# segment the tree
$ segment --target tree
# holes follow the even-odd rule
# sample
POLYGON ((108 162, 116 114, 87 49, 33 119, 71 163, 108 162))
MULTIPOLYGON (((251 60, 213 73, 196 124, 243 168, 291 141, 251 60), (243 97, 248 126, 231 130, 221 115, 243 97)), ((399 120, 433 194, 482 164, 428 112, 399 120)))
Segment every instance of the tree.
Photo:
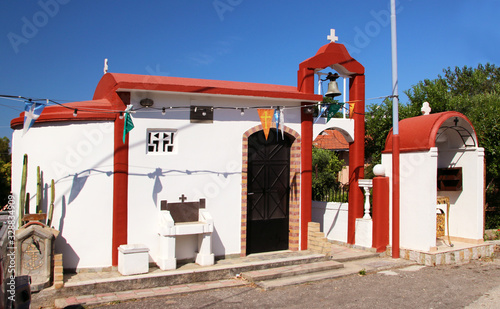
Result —
POLYGON ((2 137, 4 138, 0 138, 0 208, 1 208, 8 203, 8 198, 10 194, 11 188, 11 161, 10 144, 9 146, 10 140, 6 137, 2 137))
POLYGON ((405 92, 410 100, 408 106, 413 114, 419 114, 419 106, 425 101, 430 102, 433 113, 447 111, 457 111, 464 114, 473 124, 477 134, 479 145, 485 148, 485 157, 487 164, 486 180, 491 185, 500 177, 500 146, 498 142, 500 135, 500 126, 497 121, 500 110, 500 68, 490 64, 480 65, 475 69, 466 66, 461 69, 457 67, 453 70, 449 68, 444 71, 444 77, 440 76, 433 81, 427 80, 420 82, 409 90, 405 92))
POLYGON ((318 148, 313 148, 312 163, 313 172, 312 183, 313 199, 316 200, 325 192, 338 187, 339 183, 337 178, 339 171, 341 171, 344 164, 344 160, 339 160, 337 155, 334 151, 318 148))
MULTIPOLYGON (((399 113, 400 119, 417 116, 421 114, 420 110, 423 102, 428 101, 432 109, 432 113, 447 111, 457 111, 464 114, 473 124, 478 138, 478 144, 485 149, 487 192, 486 203, 491 207, 499 208, 500 168, 500 126, 497 119, 500 114, 500 68, 488 63, 484 66, 480 64, 475 68, 465 66, 461 68, 457 67, 443 70, 444 76, 439 75, 435 80, 425 79, 404 92, 409 97, 409 103, 399 105, 399 113)), ((381 105, 368 107, 366 119, 366 129, 368 138, 366 140, 366 157, 372 162, 372 166, 380 162, 380 153, 384 148, 387 135, 392 126, 392 101, 386 99, 381 105)), ((498 210, 500 219, 500 208, 498 210)))

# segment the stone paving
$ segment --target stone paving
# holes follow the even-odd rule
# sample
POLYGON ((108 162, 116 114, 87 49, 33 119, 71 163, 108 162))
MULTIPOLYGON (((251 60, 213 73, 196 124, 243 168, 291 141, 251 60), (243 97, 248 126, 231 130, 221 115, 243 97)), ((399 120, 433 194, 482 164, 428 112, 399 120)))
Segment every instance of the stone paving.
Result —
MULTIPOLYGON (((142 275, 128 276, 123 276, 116 271, 88 272, 83 272, 76 274, 65 275, 65 286, 75 286, 87 284, 91 282, 111 283, 126 279, 166 276, 177 273, 200 272, 223 269, 234 270, 241 266, 256 265, 261 269, 272 267, 278 261, 289 259, 299 259, 314 256, 321 258, 321 255, 305 251, 294 252, 290 251, 283 251, 270 253, 250 255, 246 257, 218 260, 214 266, 202 267, 193 263, 183 265, 175 270, 163 271, 155 267, 150 268, 150 272, 142 275)), ((155 296, 160 296, 177 294, 248 285, 253 285, 238 274, 232 278, 217 280, 148 288, 102 293, 97 291, 93 294, 61 297, 51 302, 58 308, 63 308, 72 305, 89 305, 129 300, 155 296)), ((343 263, 344 267, 335 271, 339 272, 330 278, 357 274, 362 270, 366 272, 376 272, 388 270, 387 274, 391 275, 390 270, 415 265, 415 261, 400 259, 393 259, 385 254, 379 254, 369 250, 364 250, 337 245, 332 245, 331 259, 343 263)), ((295 277, 279 279, 278 285, 297 284, 295 277)), ((304 280, 320 278, 316 280, 325 279, 311 274, 304 274, 304 280)), ((36 293, 32 298, 32 305, 39 307, 36 293)), ((305 264, 296 268, 308 268, 305 264)))
MULTIPOLYGON (((217 260, 214 266, 222 266, 239 265, 249 263, 255 263, 278 260, 293 257, 303 257, 310 256, 312 252, 306 251, 292 251, 284 250, 286 251, 267 253, 255 254, 249 255, 245 257, 231 258, 217 260)), ((95 271, 89 271, 67 274, 64 275, 64 280, 65 284, 76 284, 91 281, 100 281, 110 279, 122 278, 125 277, 116 270, 112 270, 99 272, 95 271)), ((150 266, 149 271, 147 275, 166 275, 187 270, 202 270, 207 268, 194 263, 187 263, 180 266, 175 270, 163 271, 156 266, 150 266)), ((359 252, 363 252, 361 249, 359 252)))
POLYGON ((238 279, 227 279, 225 280, 221 280, 209 282, 194 283, 172 286, 160 287, 148 289, 135 290, 110 293, 105 293, 72 297, 67 298, 55 299, 55 308, 64 308, 68 306, 83 305, 93 305, 111 302, 124 301, 134 299, 139 299, 148 297, 172 295, 174 294, 196 292, 214 289, 241 286, 246 285, 246 282, 238 279))

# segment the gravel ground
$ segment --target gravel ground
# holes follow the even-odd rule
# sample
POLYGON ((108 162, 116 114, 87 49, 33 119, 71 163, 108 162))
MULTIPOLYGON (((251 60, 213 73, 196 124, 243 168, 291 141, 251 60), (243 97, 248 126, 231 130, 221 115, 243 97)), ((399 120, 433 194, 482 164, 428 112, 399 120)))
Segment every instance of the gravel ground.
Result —
POLYGON ((475 261, 469 264, 461 265, 430 267, 417 267, 413 266, 405 270, 401 269, 369 274, 365 276, 354 275, 339 279, 311 283, 265 291, 255 286, 250 286, 217 290, 166 297, 157 297, 93 307, 110 309, 118 308, 259 308, 420 308, 500 308, 500 260, 493 261, 475 261))

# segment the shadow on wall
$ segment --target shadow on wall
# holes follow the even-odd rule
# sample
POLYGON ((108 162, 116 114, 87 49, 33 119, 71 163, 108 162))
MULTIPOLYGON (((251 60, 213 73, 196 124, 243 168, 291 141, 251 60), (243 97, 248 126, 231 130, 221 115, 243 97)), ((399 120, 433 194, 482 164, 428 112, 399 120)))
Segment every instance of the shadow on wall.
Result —
MULTIPOLYGON (((158 166, 153 172, 145 174, 139 173, 129 173, 129 176, 146 176, 150 179, 153 179, 154 181, 151 194, 154 205, 158 205, 158 195, 163 191, 163 186, 161 181, 161 177, 165 177, 169 174, 176 174, 193 175, 193 174, 218 175, 216 176, 222 175, 226 179, 231 175, 241 174, 241 171, 237 171, 231 172, 226 171, 218 172, 220 171, 202 170, 164 170, 158 166)), ((141 166, 135 166, 139 168, 141 166)))
POLYGON ((347 203, 329 202, 325 202, 313 201, 312 208, 312 221, 315 222, 320 223, 320 229, 329 240, 347 241, 347 209, 348 205, 347 203))
POLYGON ((218 254, 216 255, 220 256, 225 257, 226 253, 226 250, 221 240, 216 228, 215 223, 214 225, 214 230, 212 234, 212 252, 217 252, 218 254))
POLYGON ((64 237, 64 219, 66 215, 66 209, 67 207, 66 202, 66 198, 63 194, 61 204, 61 215, 59 223, 59 229, 60 233, 55 242, 55 249, 56 253, 63 253, 63 265, 65 269, 76 270, 79 263, 80 259, 78 255, 64 237))
POLYGON ((68 204, 70 204, 75 200, 82 190, 85 185, 85 184, 89 177, 91 172, 90 170, 87 170, 80 173, 74 175, 72 185, 68 202, 68 204))
POLYGON ((150 179, 154 179, 154 182, 152 194, 152 198, 154 202, 155 205, 157 205, 158 194, 162 191, 163 187, 160 178, 162 175, 162 169, 160 168, 156 168, 154 172, 147 174, 147 175, 150 179))

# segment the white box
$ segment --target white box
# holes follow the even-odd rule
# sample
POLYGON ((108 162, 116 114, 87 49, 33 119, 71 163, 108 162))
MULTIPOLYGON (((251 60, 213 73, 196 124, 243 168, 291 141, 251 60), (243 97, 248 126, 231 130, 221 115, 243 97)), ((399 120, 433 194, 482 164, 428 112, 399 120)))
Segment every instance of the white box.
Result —
POLYGON ((122 245, 118 247, 119 252, 118 261, 118 271, 123 275, 130 275, 147 273, 149 270, 149 249, 145 245, 137 244, 132 244, 130 245, 122 245))

